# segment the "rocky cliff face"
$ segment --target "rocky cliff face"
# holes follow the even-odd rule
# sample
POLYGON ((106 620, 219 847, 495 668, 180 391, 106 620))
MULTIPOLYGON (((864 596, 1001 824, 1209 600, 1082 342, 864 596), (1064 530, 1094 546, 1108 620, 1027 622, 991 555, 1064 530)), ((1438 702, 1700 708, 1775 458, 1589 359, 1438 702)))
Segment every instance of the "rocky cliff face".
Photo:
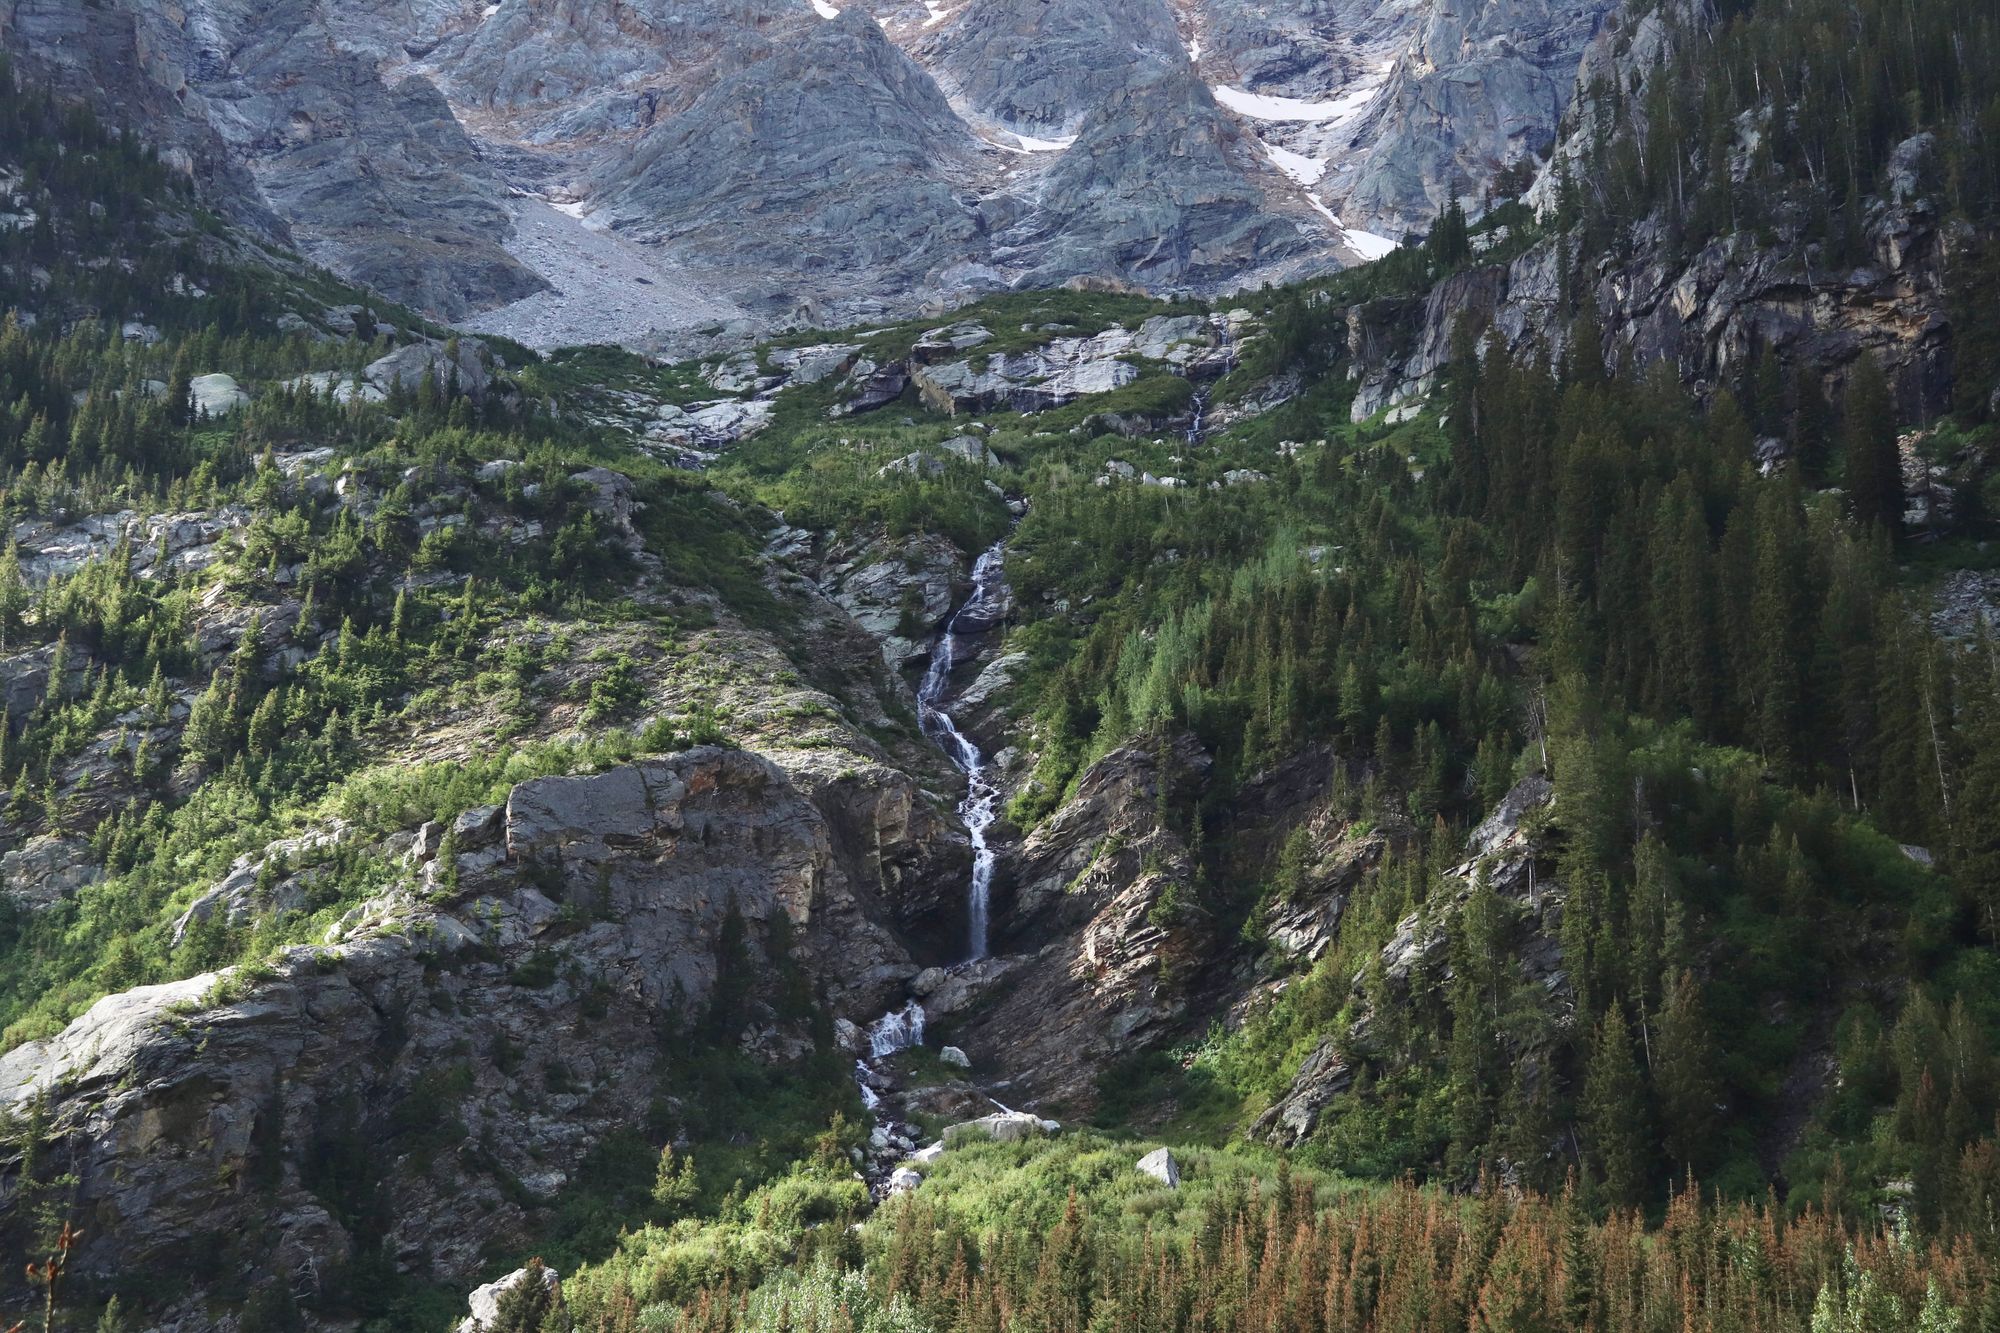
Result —
POLYGON ((1328 203, 1347 219, 1394 234, 1423 229, 1455 196, 1472 200, 1496 167, 1548 156, 1575 83, 1579 61, 1603 19, 1617 7, 1611 0, 1534 0, 1505 4, 1444 0, 1423 10, 1407 50, 1395 54, 1382 88, 1344 137, 1337 168, 1325 192, 1328 203))
POLYGON ((85 1240, 78 1272, 123 1280, 228 1266, 292 1275, 295 1283, 327 1281, 381 1225, 400 1269, 464 1279, 496 1238, 526 1243, 532 1211, 555 1198, 591 1147, 678 1090, 666 1035, 703 1020, 725 969, 742 1008, 744 1047, 776 1063, 810 1052, 812 1033, 778 993, 786 969, 798 969, 841 1014, 870 1017, 918 970, 888 921, 909 885, 955 876, 953 840, 906 778, 883 770, 843 779, 749 753, 708 748, 586 776, 521 782, 502 807, 467 812, 446 839, 435 825, 400 837, 403 882, 351 913, 324 944, 288 949, 266 972, 207 975, 107 997, 58 1036, 0 1057, 0 1085, 15 1112, 43 1098, 51 1137, 65 1148, 85 1240))
POLYGON ((1307 0, 1273 9, 1226 0, 1001 0, 853 7, 807 1, 373 0, 350 6, 323 0, 115 0, 89 7, 14 0, 0 10, 0 36, 30 72, 95 99, 112 118, 133 122, 205 181, 220 205, 339 272, 444 318, 491 311, 481 327, 550 345, 566 341, 674 342, 715 324, 843 323, 1008 286, 1087 278, 1171 290, 1218 290, 1337 267, 1430 218, 1454 194, 1473 195, 1494 169, 1549 145, 1603 0, 1352 4, 1307 0))
MULTIPOLYGON (((1454 332, 1463 323, 1476 337, 1490 333, 1517 356, 1536 346, 1561 357, 1573 319, 1588 304, 1600 325, 1606 368, 1612 371, 1665 363, 1700 394, 1738 383, 1765 357, 1809 373, 1836 396, 1856 358, 1868 353, 1891 375, 1903 417, 1926 421, 1951 405, 1950 332, 1944 310, 1944 273, 1950 253, 1964 239, 1940 222, 1934 201, 1938 173, 1933 136, 1920 133, 1898 147, 1889 165, 1884 196, 1868 203, 1863 228, 1869 259, 1860 265, 1835 264, 1794 225, 1763 234, 1734 233, 1685 254, 1658 216, 1634 223, 1614 255, 1578 256, 1567 238, 1550 238, 1503 265, 1476 267, 1435 286, 1423 299, 1397 298, 1367 303, 1348 312, 1346 347, 1359 388, 1351 410, 1356 420, 1428 392, 1450 357, 1454 332)), ((1637 18, 1610 10, 1582 48, 1573 92, 1528 201, 1545 216, 1557 208, 1560 181, 1586 171, 1588 145, 1642 126, 1644 90, 1675 42, 1698 30, 1702 16, 1684 4, 1668 4, 1637 18), (1609 88, 1631 90, 1614 103, 1592 94, 1609 88)))
POLYGON ((135 122, 208 183, 219 204, 299 247, 309 258, 404 301, 449 317, 530 295, 544 284, 503 248, 511 230, 498 176, 486 165, 444 98, 427 81, 386 74, 364 51, 344 48, 328 29, 324 9, 312 0, 195 4, 184 9, 145 4, 78 6, 23 0, 1 17, 6 43, 28 70, 99 104, 110 119, 135 122))
POLYGON ((1185 1020, 1207 946, 1160 906, 1163 898, 1187 891, 1195 870, 1183 839, 1158 819, 1161 761, 1170 767, 1169 783, 1199 785, 1209 760, 1189 737, 1164 754, 1138 745, 1113 751, 1081 777, 1074 797, 1005 856, 1000 883, 1002 932, 996 940, 996 959, 930 1004, 939 1010, 978 1067, 1002 1072, 998 1095, 1069 1114, 1095 1103, 1102 1075, 1120 1059, 1148 1048, 1185 1020))
POLYGON ((1944 308, 1944 270, 1955 240, 1922 192, 1931 161, 1929 136, 1917 136, 1898 150, 1898 178, 1909 183, 1872 210, 1865 229, 1873 261, 1851 268, 1824 263, 1818 246, 1738 232, 1679 256, 1655 224, 1642 224, 1625 257, 1586 262, 1565 281, 1565 267, 1577 262, 1562 239, 1544 241, 1507 264, 1477 267, 1440 283, 1424 298, 1391 298, 1354 307, 1347 315, 1347 349, 1359 388, 1351 410, 1356 420, 1428 392, 1451 356, 1454 331, 1463 323, 1476 337, 1492 333, 1517 356, 1537 345, 1560 357, 1569 339, 1571 322, 1587 301, 1594 307, 1610 371, 1665 364, 1700 392, 1736 385, 1766 356, 1807 371, 1836 393, 1860 355, 1871 354, 1893 379, 1903 416, 1923 421, 1949 410, 1952 386, 1949 327, 1944 308))

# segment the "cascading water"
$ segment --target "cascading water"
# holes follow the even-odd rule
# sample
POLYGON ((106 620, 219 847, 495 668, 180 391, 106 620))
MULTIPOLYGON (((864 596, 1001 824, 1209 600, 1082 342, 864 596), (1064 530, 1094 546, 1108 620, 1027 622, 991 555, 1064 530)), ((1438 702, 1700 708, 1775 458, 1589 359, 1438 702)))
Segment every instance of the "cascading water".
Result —
POLYGON ((1195 392, 1192 401, 1192 414, 1187 434, 1187 442, 1191 445, 1200 444, 1206 432, 1205 420, 1207 408, 1211 393, 1210 388, 1204 387, 1195 392))
MULTIPOLYGON (((999 788, 987 777, 986 756, 944 709, 953 671, 967 652, 969 638, 994 626, 1005 613, 1007 601, 1003 572, 1003 539, 980 555, 972 569, 973 592, 945 624, 917 693, 920 728, 966 776, 969 790, 957 810, 967 829, 974 855, 968 895, 968 958, 973 961, 987 956, 991 887, 995 858, 986 834, 998 815, 999 788)), ((856 1061, 856 1079, 864 1106, 873 1113, 881 1102, 874 1062, 923 1043, 926 1014, 920 1002, 913 999, 902 1007, 885 1013, 867 1029, 868 1055, 856 1061)))
MULTIPOLYGON (((1207 433, 1206 419, 1213 392, 1211 385, 1205 384, 1193 394, 1191 409, 1191 419, 1186 435, 1187 445, 1198 445, 1202 443, 1207 433)), ((1223 355, 1223 374, 1227 376, 1234 368, 1233 344, 1227 322, 1223 321, 1216 325, 1223 355)))
POLYGON ((965 773, 969 790, 957 810, 967 829, 974 855, 968 901, 969 959, 983 959, 987 953, 990 892, 995 856, 987 841, 987 832, 997 817, 998 788, 986 775, 986 757, 942 707, 967 634, 990 629, 1004 609, 1003 542, 998 542, 980 555, 972 570, 973 592, 946 624, 917 693, 920 729, 965 773))
POLYGON ((877 1020, 867 1031, 871 1058, 880 1059, 923 1042, 926 1014, 919 1001, 911 1000, 903 1009, 890 1011, 877 1020))

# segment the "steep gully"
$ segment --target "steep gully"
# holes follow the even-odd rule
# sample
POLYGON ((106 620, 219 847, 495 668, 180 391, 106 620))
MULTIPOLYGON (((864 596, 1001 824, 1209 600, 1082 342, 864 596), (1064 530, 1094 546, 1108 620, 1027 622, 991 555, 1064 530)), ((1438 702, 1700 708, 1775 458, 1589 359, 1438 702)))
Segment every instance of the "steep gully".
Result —
MULTIPOLYGON (((996 857, 986 835, 998 816, 999 788, 988 771, 988 758, 957 724, 949 711, 953 672, 975 649, 970 641, 996 627, 1006 613, 1009 597, 1004 571, 1005 537, 980 554, 972 568, 972 592, 945 622, 917 692, 919 728, 967 777, 967 792, 956 809, 967 830, 974 855, 968 889, 968 964, 989 956, 990 892, 996 857)), ((920 1000, 914 998, 884 1014, 865 1030, 869 1053, 856 1061, 856 1079, 864 1105, 873 1113, 882 1105, 875 1065, 899 1052, 924 1044, 927 1014, 920 1000)), ((1197 446, 1206 438, 1213 385, 1204 383, 1194 392, 1185 437, 1188 445, 1197 446)), ((1220 330, 1226 374, 1235 367, 1235 349, 1226 324, 1220 330)), ((987 1096, 1001 1111, 1011 1109, 987 1096)))
MULTIPOLYGON (((968 832, 974 857, 968 888, 968 935, 966 963, 985 958, 988 952, 990 893, 996 855, 986 835, 998 816, 999 789, 989 772, 987 755, 961 730, 948 710, 953 671, 973 650, 970 640, 994 628, 1005 613, 1009 593, 1004 579, 1004 538, 978 556, 972 570, 973 591, 944 624, 917 693, 919 727, 967 777, 967 792, 956 809, 968 832)), ((920 1000, 915 999, 885 1014, 867 1028, 868 1056, 857 1060, 856 1075, 863 1102, 873 1112, 881 1099, 873 1086, 874 1063, 924 1042, 926 1014, 920 1000)))

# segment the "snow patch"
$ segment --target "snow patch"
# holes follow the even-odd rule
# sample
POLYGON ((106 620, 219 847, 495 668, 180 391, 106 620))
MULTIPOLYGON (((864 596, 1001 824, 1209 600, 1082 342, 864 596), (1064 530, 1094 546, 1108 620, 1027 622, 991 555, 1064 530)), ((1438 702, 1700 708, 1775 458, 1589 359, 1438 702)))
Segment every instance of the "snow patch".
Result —
POLYGON ((1347 247, 1358 255, 1366 263, 1385 257, 1400 247, 1398 241, 1362 230, 1345 227, 1340 217, 1308 190, 1304 195, 1306 202, 1331 223, 1347 247))
POLYGON ((491 3, 484 7, 481 15, 482 21, 490 19, 498 13, 501 7, 500 3, 491 3))
POLYGON ((1398 248, 1399 242, 1386 237, 1360 230, 1342 227, 1342 231, 1345 242, 1365 260, 1372 261, 1382 258, 1398 248))
POLYGON ((1199 63, 1201 58, 1202 46, 1201 42, 1197 39, 1187 43, 1187 52, 1191 63, 1199 63))
POLYGON ((1045 140, 1015 133, 1012 136, 1017 140, 1022 150, 1029 152, 1060 152, 1072 146, 1077 140, 1077 136, 1073 135, 1051 140, 1045 140))
POLYGON ((923 25, 927 28, 933 26, 947 17, 947 10, 936 0, 923 0, 928 16, 923 25))
POLYGON ((1265 148, 1273 163, 1288 176, 1300 184, 1308 187, 1317 183, 1325 173, 1328 164, 1324 161, 1294 152, 1276 145, 1266 144, 1265 148))
POLYGON ((1371 85, 1353 90, 1331 101, 1317 102, 1248 92, 1226 86, 1215 86, 1211 90, 1218 102, 1242 115, 1258 120, 1319 122, 1346 119, 1360 112, 1376 95, 1379 86, 1371 85))
POLYGON ((812 0, 813 8, 823 19, 832 20, 838 18, 841 11, 824 0, 812 0))

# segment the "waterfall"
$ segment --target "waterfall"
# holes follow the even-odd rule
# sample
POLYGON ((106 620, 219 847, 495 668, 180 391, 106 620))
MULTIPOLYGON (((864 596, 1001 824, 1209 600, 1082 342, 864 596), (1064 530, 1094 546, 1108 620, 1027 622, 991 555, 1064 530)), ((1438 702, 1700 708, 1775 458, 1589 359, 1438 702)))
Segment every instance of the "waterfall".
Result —
POLYGON ((976 960, 987 956, 991 882, 996 858, 986 834, 998 816, 999 789, 986 773, 986 757, 941 705, 951 685, 951 675, 965 648, 965 636, 990 628, 998 611, 1004 606, 1003 540, 979 555, 972 572, 973 592, 946 624, 917 692, 920 730, 942 749, 967 778, 968 791, 957 810, 967 829, 974 857, 968 899, 969 959, 976 960))
MULTIPOLYGON (((1192 446, 1201 444, 1207 433, 1206 417, 1213 393, 1212 385, 1205 385, 1194 392, 1192 403, 1192 415, 1185 442, 1192 446)), ((1223 376, 1234 370, 1234 349, 1227 322, 1223 321, 1219 327, 1220 346, 1223 352, 1223 376)))
MULTIPOLYGON (((968 958, 974 961, 987 956, 991 889, 995 858, 986 834, 998 816, 999 789, 987 774, 987 756, 960 729, 944 707, 954 670, 969 648, 967 639, 992 627, 1006 608, 1006 595, 1002 572, 1004 539, 978 556, 972 571, 973 592, 945 624, 917 692, 919 728, 966 775, 968 790, 957 810, 968 831, 974 858, 968 892, 968 958)), ((856 1079, 864 1106, 873 1114, 882 1099, 871 1083, 874 1062, 924 1042, 926 1014, 920 1001, 913 999, 883 1015, 867 1028, 868 1057, 856 1060, 856 1079)))
POLYGON ((880 1017, 867 1031, 872 1059, 880 1059, 923 1042, 926 1014, 920 1002, 912 999, 901 1010, 892 1010, 880 1017))

